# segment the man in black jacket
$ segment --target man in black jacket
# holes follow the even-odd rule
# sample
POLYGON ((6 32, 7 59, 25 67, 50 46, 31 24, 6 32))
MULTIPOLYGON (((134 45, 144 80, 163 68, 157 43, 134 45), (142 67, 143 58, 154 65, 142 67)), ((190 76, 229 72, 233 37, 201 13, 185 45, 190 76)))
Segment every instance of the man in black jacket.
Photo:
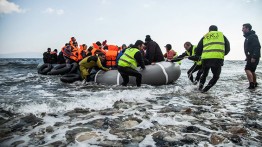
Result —
POLYGON ((244 51, 246 56, 246 60, 245 71, 250 85, 249 85, 248 89, 253 89, 258 86, 257 85, 256 76, 255 71, 259 62, 261 54, 260 51, 261 48, 260 43, 258 37, 252 29, 252 26, 249 23, 243 24, 242 30, 245 38, 246 38, 244 44, 244 51))
POLYGON ((230 44, 228 40, 223 34, 222 32, 219 32, 217 26, 213 25, 212 24, 209 28, 209 32, 200 40, 196 49, 196 56, 200 57, 201 55, 203 73, 200 79, 199 88, 203 93, 208 91, 212 86, 214 86, 219 78, 224 61, 224 56, 228 54, 230 50, 230 44), (204 85, 210 69, 212 70, 213 76, 206 87, 202 90, 202 89, 204 85))
POLYGON ((146 49, 146 53, 145 57, 148 61, 148 64, 152 64, 151 63, 164 61, 164 57, 162 52, 159 46, 156 42, 151 39, 150 35, 146 35, 145 41, 146 49))

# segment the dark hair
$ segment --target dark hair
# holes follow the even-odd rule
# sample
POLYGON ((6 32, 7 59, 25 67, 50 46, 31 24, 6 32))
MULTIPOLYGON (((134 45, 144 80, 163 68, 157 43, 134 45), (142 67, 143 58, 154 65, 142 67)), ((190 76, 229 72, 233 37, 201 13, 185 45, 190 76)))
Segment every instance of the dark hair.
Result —
POLYGON ((145 42, 147 42, 152 41, 151 37, 149 36, 151 35, 146 35, 145 42))
POLYGON ((108 50, 108 46, 104 46, 103 48, 104 50, 108 50))
POLYGON ((140 45, 141 45, 145 43, 141 40, 138 40, 136 41, 134 46, 137 47, 140 45))
POLYGON ((249 29, 251 32, 252 28, 251 24, 247 23, 246 23, 242 25, 244 26, 244 27, 249 29))
POLYGON ((47 48, 48 52, 50 50, 51 52, 51 48, 47 48))
POLYGON ((165 47, 167 48, 165 49, 171 50, 172 47, 171 44, 167 44, 165 47))
POLYGON ((97 56, 101 56, 106 55, 102 52, 98 52, 97 55, 97 56))
POLYGON ((188 41, 183 44, 188 46, 191 45, 192 45, 191 42, 188 41))
POLYGON ((94 46, 90 46, 88 49, 88 51, 92 51, 93 47, 94 46))
POLYGON ((125 43, 124 45, 123 43, 122 48, 127 47, 125 43))
POLYGON ((96 44, 99 46, 103 45, 100 43, 102 42, 97 41, 96 44))
POLYGON ((209 28, 209 31, 218 31, 218 30, 217 26, 213 25, 212 24, 209 28))
POLYGON ((133 46, 133 44, 129 44, 128 48, 134 47, 133 46))
POLYGON ((57 52, 57 49, 54 49, 54 52, 57 52))

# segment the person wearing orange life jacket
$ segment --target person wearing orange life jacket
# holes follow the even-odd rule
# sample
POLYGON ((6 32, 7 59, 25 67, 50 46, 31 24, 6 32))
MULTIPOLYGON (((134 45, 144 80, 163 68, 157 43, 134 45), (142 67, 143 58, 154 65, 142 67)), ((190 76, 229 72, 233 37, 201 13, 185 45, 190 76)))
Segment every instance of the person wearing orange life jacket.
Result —
POLYGON ((69 42, 70 46, 75 46, 73 45, 77 42, 76 41, 75 37, 71 37, 69 42))
POLYGON ((101 42, 97 41, 96 43, 93 43, 93 47, 92 54, 93 56, 97 54, 99 52, 101 52, 105 54, 106 53, 105 50, 102 49, 102 45, 101 42))
POLYGON ((65 44, 67 45, 63 47, 62 50, 65 61, 66 64, 70 64, 74 62, 77 62, 77 58, 75 49, 68 43, 69 44, 65 44))
POLYGON ((78 50, 78 62, 79 62, 84 58, 87 56, 87 45, 85 44, 80 45, 80 48, 78 50))
POLYGON ((164 58, 165 57, 167 61, 171 61, 176 55, 176 53, 172 48, 171 44, 167 44, 165 47, 166 49, 166 53, 164 54, 164 58))
POLYGON ((86 56, 91 56, 92 54, 93 46, 91 46, 87 49, 87 53, 86 56))
POLYGON ((117 66, 116 61, 118 53, 118 46, 114 45, 108 45, 108 51, 106 53, 106 67, 115 69, 117 66))
POLYGON ((70 59, 74 60, 74 62, 78 62, 78 55, 79 57, 78 52, 79 52, 78 49, 79 51, 78 44, 79 43, 75 42, 74 41, 73 46, 71 51, 72 55, 71 54, 70 59))

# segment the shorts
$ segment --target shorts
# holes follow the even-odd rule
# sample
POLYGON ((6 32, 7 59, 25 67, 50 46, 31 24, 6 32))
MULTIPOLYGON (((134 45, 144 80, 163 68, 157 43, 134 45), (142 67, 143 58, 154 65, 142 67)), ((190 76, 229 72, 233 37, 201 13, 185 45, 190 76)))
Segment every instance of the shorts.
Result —
POLYGON ((245 66, 245 70, 250 70, 251 72, 255 72, 256 69, 260 59, 258 59, 260 58, 256 59, 256 61, 252 63, 250 58, 249 60, 248 58, 246 65, 245 66))

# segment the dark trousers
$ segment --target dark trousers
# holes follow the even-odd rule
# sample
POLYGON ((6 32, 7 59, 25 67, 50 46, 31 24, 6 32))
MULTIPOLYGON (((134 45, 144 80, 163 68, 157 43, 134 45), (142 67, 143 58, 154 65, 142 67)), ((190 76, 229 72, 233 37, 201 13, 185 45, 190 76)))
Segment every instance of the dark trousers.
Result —
POLYGON ((127 86, 127 85, 129 81, 129 76, 133 76, 136 77, 136 84, 139 88, 141 86, 142 76, 138 71, 129 67, 124 67, 118 66, 118 70, 121 75, 123 79, 123 83, 120 85, 126 86, 127 86))
POLYGON ((208 75, 210 68, 212 72, 213 73, 213 77, 212 78, 209 82, 207 86, 205 88, 206 91, 210 89, 213 85, 214 86, 219 78, 221 71, 221 66, 204 66, 203 69, 203 73, 200 79, 200 83, 199 88, 202 89, 204 84, 205 84, 206 80, 206 78, 208 75))
POLYGON ((188 70, 187 75, 188 73, 188 77, 192 83, 193 81, 194 83, 193 73, 197 71, 198 71, 197 74, 196 79, 195 77, 195 81, 199 81, 200 78, 202 73, 203 73, 202 69, 202 65, 197 65, 196 63, 188 70))

